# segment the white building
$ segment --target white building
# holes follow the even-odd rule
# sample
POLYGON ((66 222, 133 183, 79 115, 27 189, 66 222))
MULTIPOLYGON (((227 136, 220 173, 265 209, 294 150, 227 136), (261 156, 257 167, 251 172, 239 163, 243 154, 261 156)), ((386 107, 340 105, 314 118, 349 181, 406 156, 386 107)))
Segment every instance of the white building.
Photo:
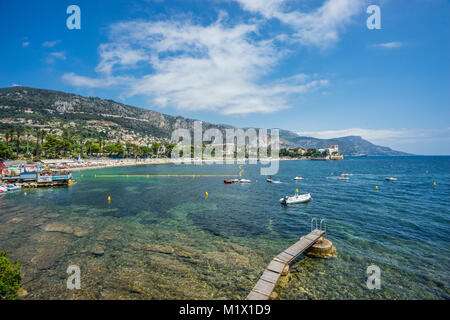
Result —
POLYGON ((339 145, 335 144, 330 146, 327 148, 328 153, 331 155, 335 152, 339 153, 337 152, 339 152, 338 146, 339 145))

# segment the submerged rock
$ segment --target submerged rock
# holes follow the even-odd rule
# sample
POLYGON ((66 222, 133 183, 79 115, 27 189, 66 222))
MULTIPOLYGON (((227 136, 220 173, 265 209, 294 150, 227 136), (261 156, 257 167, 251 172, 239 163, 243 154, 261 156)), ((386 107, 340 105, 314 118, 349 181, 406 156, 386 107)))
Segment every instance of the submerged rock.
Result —
POLYGON ((20 297, 25 297, 27 294, 28 296, 28 294, 27 290, 23 289, 24 288, 19 288, 19 290, 17 292, 17 296, 20 297))
POLYGON ((77 229, 76 228, 73 234, 78 237, 82 237, 87 235, 90 233, 87 230, 77 229))
POLYGON ((16 224, 21 222, 24 220, 21 218, 14 218, 10 220, 7 222, 16 224))
POLYGON ((94 254, 96 256, 100 256, 104 255, 105 252, 103 247, 99 246, 97 246, 90 249, 90 253, 94 254))
POLYGON ((159 253, 170 254, 174 253, 174 249, 170 246, 166 245, 150 244, 148 244, 144 246, 144 249, 148 251, 159 252, 159 253))
POLYGON ((235 266, 247 268, 249 267, 249 259, 246 257, 235 252, 219 252, 215 251, 217 252, 210 252, 206 254, 206 258, 211 260, 215 263, 219 265, 226 266, 235 266))
POLYGON ((71 234, 73 233, 73 228, 63 223, 58 222, 54 222, 49 224, 44 227, 44 231, 49 232, 57 232, 71 234))

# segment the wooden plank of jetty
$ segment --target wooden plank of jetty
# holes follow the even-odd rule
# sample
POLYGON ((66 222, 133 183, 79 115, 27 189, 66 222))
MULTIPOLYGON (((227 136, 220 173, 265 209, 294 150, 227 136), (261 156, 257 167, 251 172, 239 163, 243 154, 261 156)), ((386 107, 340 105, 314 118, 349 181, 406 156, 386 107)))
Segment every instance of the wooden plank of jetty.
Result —
POLYGON ((276 285, 285 267, 290 264, 317 241, 321 237, 325 234, 325 231, 315 229, 307 235, 300 238, 300 240, 282 252, 273 259, 265 270, 252 290, 247 297, 247 300, 268 300, 276 285))

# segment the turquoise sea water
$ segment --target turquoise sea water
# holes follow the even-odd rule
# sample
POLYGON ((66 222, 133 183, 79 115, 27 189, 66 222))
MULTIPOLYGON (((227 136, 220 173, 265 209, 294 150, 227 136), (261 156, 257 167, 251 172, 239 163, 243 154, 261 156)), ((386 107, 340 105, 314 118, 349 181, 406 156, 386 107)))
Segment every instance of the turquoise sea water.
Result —
POLYGON ((337 257, 329 259, 301 257, 294 265, 288 278, 282 280, 276 290, 281 299, 450 299, 450 215, 450 157, 367 157, 336 162, 294 161, 280 162, 280 171, 275 177, 283 183, 269 185, 260 174, 260 165, 244 165, 243 178, 251 179, 253 183, 225 185, 222 177, 124 177, 102 178, 94 175, 197 174, 238 174, 240 165, 152 165, 92 170, 74 173, 77 184, 69 188, 25 190, 0 196, 0 250, 7 250, 23 263, 23 286, 29 293, 26 299, 241 299, 246 297, 267 265, 273 257, 309 232, 311 218, 327 219, 327 237, 337 248, 337 257), (313 199, 310 203, 285 207, 278 204, 281 197, 294 194, 297 187, 301 193, 312 193, 313 199), (78 265, 81 269, 81 290, 69 291, 66 287, 68 265, 78 265), (369 290, 366 285, 368 265, 378 265, 381 270, 381 290, 369 290), (338 176, 343 172, 351 172, 350 181, 339 181, 338 176), (393 175, 398 181, 388 182, 383 179, 393 175), (292 179, 300 175, 306 180, 297 182, 292 179))

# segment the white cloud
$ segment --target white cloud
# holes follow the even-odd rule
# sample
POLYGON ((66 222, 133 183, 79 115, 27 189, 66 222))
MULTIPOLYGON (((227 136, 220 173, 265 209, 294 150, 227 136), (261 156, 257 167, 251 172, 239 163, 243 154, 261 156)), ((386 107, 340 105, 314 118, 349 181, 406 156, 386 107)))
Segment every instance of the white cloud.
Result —
POLYGON ((287 4, 291 1, 283 0, 234 0, 240 3, 243 9, 254 13, 258 13, 268 19, 277 19, 283 23, 290 26, 294 31, 293 39, 305 45, 313 45, 322 48, 326 48, 339 40, 339 32, 343 30, 345 26, 349 24, 353 16, 360 12, 364 1, 362 0, 327 0, 319 7, 311 11, 306 13, 299 10, 294 10, 287 8, 287 4))
POLYGON ((149 97, 154 105, 161 107, 172 106, 182 110, 213 111, 228 114, 268 113, 283 109, 289 108, 288 100, 291 95, 302 94, 328 84, 328 80, 312 78, 304 75, 280 80, 276 83, 262 84, 260 80, 275 67, 284 52, 273 45, 273 39, 256 40, 252 37, 258 30, 258 25, 244 23, 229 27, 221 20, 225 17, 221 14, 216 22, 206 26, 195 24, 189 21, 168 21, 150 22, 136 21, 124 22, 112 25, 110 29, 110 42, 99 46, 100 62, 95 70, 101 77, 89 78, 72 73, 63 75, 64 80, 77 86, 97 87, 119 85, 128 87, 124 96, 140 95, 149 97), (146 72, 139 77, 123 76, 128 72, 138 67, 146 72))
POLYGON ((42 46, 45 47, 51 48, 55 46, 56 45, 61 42, 60 40, 57 40, 53 41, 46 41, 42 43, 42 46))
POLYGON ((51 64, 55 63, 57 59, 58 60, 66 60, 66 53, 63 51, 59 51, 61 52, 51 52, 47 58, 45 60, 46 63, 51 64))
POLYGON ((105 88, 114 86, 126 82, 132 82, 133 78, 121 77, 93 78, 77 75, 74 73, 65 73, 62 77, 63 80, 77 87, 100 88, 105 88))
POLYGON ((62 52, 54 52, 50 53, 51 56, 57 58, 57 59, 66 60, 66 55, 64 51, 60 51, 62 52))
POLYGON ((403 47, 401 46, 405 45, 401 42, 385 42, 387 43, 382 43, 373 45, 373 47, 385 48, 390 49, 403 47))

